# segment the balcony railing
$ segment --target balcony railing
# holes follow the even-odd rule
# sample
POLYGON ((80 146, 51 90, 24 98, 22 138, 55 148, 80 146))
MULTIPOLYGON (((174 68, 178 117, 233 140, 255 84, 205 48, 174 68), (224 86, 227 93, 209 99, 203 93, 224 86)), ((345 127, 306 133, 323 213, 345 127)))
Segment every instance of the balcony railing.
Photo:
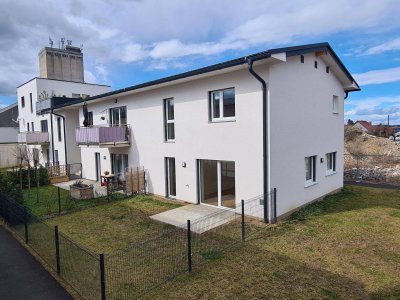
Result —
POLYGON ((80 98, 59 97, 53 96, 53 97, 40 100, 36 102, 36 114, 38 115, 47 113, 51 111, 51 109, 56 108, 62 107, 69 104, 73 103, 79 100, 80 98))
POLYGON ((49 137, 49 133, 47 132, 20 132, 22 133, 18 133, 17 137, 18 143, 25 144, 30 144, 34 145, 43 144, 48 144, 50 140, 49 137))
POLYGON ((75 129, 76 143, 80 146, 87 146, 110 147, 123 147, 129 146, 130 142, 130 125, 125 125, 123 126, 100 126, 80 127, 75 129))

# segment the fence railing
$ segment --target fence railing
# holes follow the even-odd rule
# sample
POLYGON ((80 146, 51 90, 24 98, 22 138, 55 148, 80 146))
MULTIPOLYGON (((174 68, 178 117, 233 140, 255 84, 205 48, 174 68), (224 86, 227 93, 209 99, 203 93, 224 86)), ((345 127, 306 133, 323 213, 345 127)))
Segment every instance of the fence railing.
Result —
MULTIPOLYGON (((190 272, 205 263, 223 257, 229 249, 239 244, 264 228, 265 224, 261 222, 266 202, 261 196, 246 200, 242 200, 236 209, 222 209, 210 215, 194 220, 189 220, 180 226, 165 230, 157 236, 131 245, 127 248, 108 254, 97 254, 85 248, 60 231, 58 226, 52 227, 33 215, 29 210, 6 195, 0 194, 0 214, 14 231, 61 277, 67 282, 85 299, 131 299, 143 296, 147 292, 185 272, 190 272)), ((268 203, 268 207, 276 207, 276 189, 267 196, 274 203, 268 203)))
POLYGON ((126 144, 129 145, 130 139, 130 125, 124 125, 122 126, 100 126, 80 127, 75 129, 75 137, 77 145, 99 145, 112 147, 114 146, 126 144))
POLYGON ((382 184, 399 185, 400 187, 400 156, 384 155, 351 154, 344 154, 344 180, 350 182, 358 182, 382 184))

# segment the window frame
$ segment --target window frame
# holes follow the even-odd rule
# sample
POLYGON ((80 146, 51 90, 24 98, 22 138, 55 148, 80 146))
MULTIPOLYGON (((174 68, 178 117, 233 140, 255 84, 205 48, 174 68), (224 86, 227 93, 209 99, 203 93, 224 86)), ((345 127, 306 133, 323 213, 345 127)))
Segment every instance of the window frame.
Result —
POLYGON ((317 184, 316 175, 317 170, 316 169, 317 157, 318 156, 315 155, 311 156, 305 157, 304 161, 305 163, 305 179, 304 186, 306 187, 311 186, 315 184, 317 184), (308 166, 307 160, 310 159, 311 159, 311 167, 310 172, 311 178, 309 179, 307 179, 308 166))
POLYGON ((21 96, 21 107, 24 108, 25 106, 25 97, 23 96, 21 96))
POLYGON ((48 132, 48 120, 42 120, 40 121, 41 125, 41 132, 48 132))
POLYGON ((334 152, 326 153, 325 160, 326 158, 326 165, 325 163, 326 169, 326 176, 328 176, 337 173, 337 168, 336 170, 337 164, 337 153, 336 151, 334 152))
POLYGON ((234 121, 236 120, 236 99, 235 88, 233 87, 228 87, 230 88, 226 88, 218 90, 214 90, 209 92, 209 121, 215 123, 219 122, 234 121), (229 91, 227 90, 233 90, 234 98, 234 116, 226 117, 224 117, 224 99, 223 95, 225 91, 229 91), (218 93, 219 95, 219 117, 214 117, 214 99, 213 95, 215 94, 218 93))
POLYGON ((332 102, 332 113, 335 114, 339 114, 339 97, 335 95, 333 95, 332 102))
POLYGON ((174 98, 168 98, 164 99, 164 123, 165 141, 168 142, 175 142, 175 104, 174 98), (173 103, 173 119, 169 119, 168 114, 168 103, 171 102, 173 103), (169 134, 170 132, 168 128, 169 123, 170 124, 173 124, 173 136, 174 138, 169 138, 169 134))
POLYGON ((30 93, 30 110, 32 114, 33 112, 33 102, 32 93, 30 93))

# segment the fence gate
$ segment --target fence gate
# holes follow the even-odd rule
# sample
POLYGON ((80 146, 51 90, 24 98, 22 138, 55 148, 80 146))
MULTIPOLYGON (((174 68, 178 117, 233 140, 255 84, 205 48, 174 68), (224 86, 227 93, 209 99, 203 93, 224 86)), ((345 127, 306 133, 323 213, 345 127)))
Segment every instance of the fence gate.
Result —
POLYGON ((125 178, 126 182, 125 189, 125 193, 129 194, 144 193, 146 192, 145 171, 144 167, 142 165, 141 167, 131 168, 127 168, 125 172, 125 178))

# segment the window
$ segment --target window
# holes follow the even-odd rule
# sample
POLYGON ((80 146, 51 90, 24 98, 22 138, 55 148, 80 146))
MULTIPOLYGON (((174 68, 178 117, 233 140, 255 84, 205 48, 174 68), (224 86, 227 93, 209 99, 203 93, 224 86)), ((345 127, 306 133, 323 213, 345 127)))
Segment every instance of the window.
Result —
POLYGON ((41 120, 41 132, 48 132, 48 124, 47 120, 41 120))
POLYGON ((316 183, 316 156, 305 157, 306 175, 305 182, 305 186, 308 186, 313 184, 316 183))
POLYGON ((88 112, 88 126, 93 126, 93 112, 88 112))
POLYGON ((62 141, 61 125, 61 118, 59 117, 57 117, 57 127, 58 137, 58 141, 62 141))
POLYGON ((165 140, 168 141, 173 141, 175 140, 175 136, 174 115, 174 100, 175 99, 171 98, 169 99, 165 99, 164 102, 164 106, 165 134, 165 140))
POLYGON ((30 93, 30 108, 32 114, 33 112, 33 104, 32 97, 32 93, 30 93))
POLYGON ((33 150, 32 157, 33 155, 34 166, 37 166, 39 161, 39 149, 35 148, 33 150))
POLYGON ((304 63, 304 55, 301 55, 300 58, 301 63, 304 63))
POLYGON ((316 60, 314 63, 314 67, 317 68, 318 68, 318 62, 316 60))
POLYGON ((125 180, 125 172, 128 167, 128 154, 111 154, 111 172, 113 173, 119 184, 122 184, 125 180))
POLYGON ((28 121, 27 126, 27 131, 30 132, 30 123, 28 121))
POLYGON ((170 198, 175 198, 176 196, 176 171, 175 158, 171 157, 167 157, 165 158, 166 168, 166 185, 167 183, 166 190, 166 196, 170 198))
POLYGON ((339 100, 338 96, 333 96, 332 112, 335 114, 338 114, 339 112, 339 100))
POLYGON ((25 107, 25 100, 23 95, 21 98, 21 106, 24 107, 25 107))
POLYGON ((335 173, 336 171, 336 152, 326 153, 326 175, 330 175, 335 173))
POLYGON ((214 91, 210 93, 210 109, 211 121, 230 120, 234 120, 235 116, 235 93, 234 88, 218 91, 214 91))
POLYGON ((72 93, 72 98, 79 98, 80 96, 80 94, 74 93, 72 93))
POLYGON ((112 108, 110 110, 110 126, 122 126, 127 124, 127 119, 126 106, 122 106, 124 107, 120 107, 112 108))
POLYGON ((54 158, 53 163, 58 164, 59 162, 58 150, 54 150, 54 158))
POLYGON ((31 122, 31 126, 32 132, 36 131, 34 129, 34 122, 31 122))
POLYGON ((326 68, 326 73, 330 74, 329 73, 330 71, 330 67, 328 65, 326 68))

